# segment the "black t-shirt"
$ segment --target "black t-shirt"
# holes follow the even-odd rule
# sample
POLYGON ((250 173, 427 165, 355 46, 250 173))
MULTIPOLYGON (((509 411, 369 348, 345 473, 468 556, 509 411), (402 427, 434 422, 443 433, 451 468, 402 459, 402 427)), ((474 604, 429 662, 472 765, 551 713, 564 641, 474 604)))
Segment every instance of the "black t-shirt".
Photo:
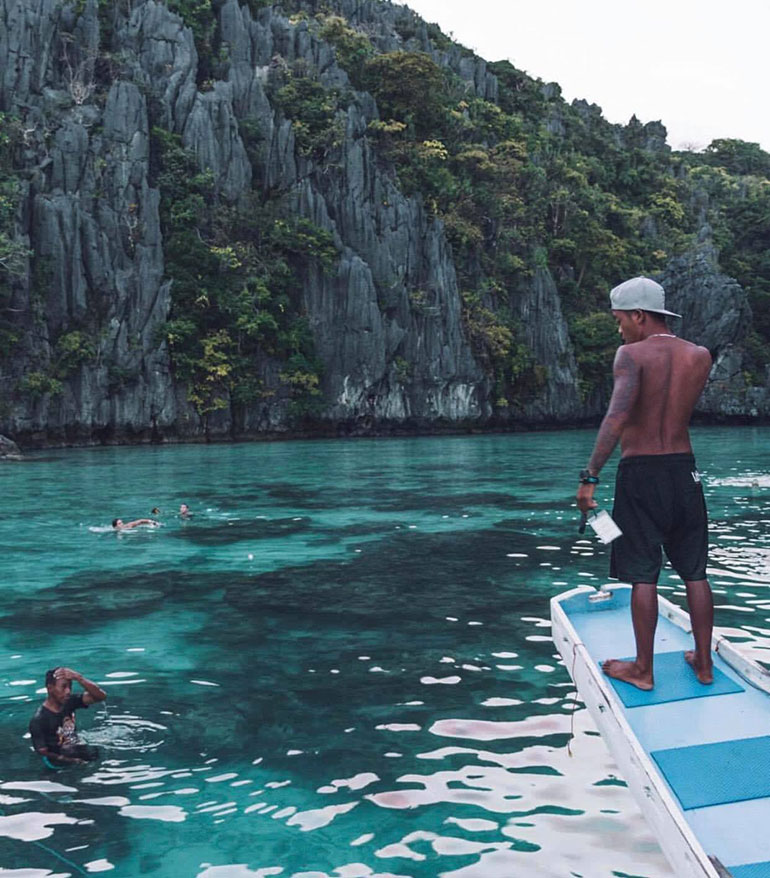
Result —
POLYGON ((60 712, 54 712, 42 705, 37 710, 29 724, 29 729, 32 739, 33 746, 36 750, 45 748, 51 753, 61 754, 79 744, 74 713, 76 710, 89 707, 83 701, 83 693, 69 695, 60 712))

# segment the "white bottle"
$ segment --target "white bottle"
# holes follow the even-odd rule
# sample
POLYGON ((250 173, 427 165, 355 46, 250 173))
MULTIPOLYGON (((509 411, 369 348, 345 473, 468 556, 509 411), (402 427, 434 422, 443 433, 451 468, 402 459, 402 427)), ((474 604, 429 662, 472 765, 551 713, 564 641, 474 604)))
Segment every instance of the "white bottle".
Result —
POLYGON ((588 523, 602 543, 608 544, 623 534, 622 532, 606 510, 601 510, 588 518, 588 523))

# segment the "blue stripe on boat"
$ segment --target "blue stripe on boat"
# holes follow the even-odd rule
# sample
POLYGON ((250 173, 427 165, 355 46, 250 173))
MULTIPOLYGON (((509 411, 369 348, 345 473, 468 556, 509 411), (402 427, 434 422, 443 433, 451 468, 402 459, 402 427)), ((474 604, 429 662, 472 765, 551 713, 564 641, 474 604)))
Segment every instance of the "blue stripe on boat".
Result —
POLYGON ((733 878, 770 878, 770 862, 755 863, 737 866, 730 866, 729 870, 733 878))
POLYGON ((653 669, 655 682, 654 690, 644 691, 628 683, 610 678, 611 683, 624 705, 631 708, 704 697, 735 693, 745 691, 743 687, 729 678, 716 667, 714 669, 714 682, 710 686, 699 683, 692 668, 684 659, 682 651, 655 653, 653 669))
POLYGON ((654 751, 650 755, 654 758, 667 781, 677 796, 684 810, 692 809, 762 798, 770 796, 770 735, 737 740, 654 751))

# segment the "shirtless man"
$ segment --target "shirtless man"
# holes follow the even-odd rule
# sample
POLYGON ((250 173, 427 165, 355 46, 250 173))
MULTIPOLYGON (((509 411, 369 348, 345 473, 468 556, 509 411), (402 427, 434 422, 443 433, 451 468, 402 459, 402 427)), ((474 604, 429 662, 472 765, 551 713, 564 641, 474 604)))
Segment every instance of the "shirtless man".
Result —
POLYGON ((684 654, 701 684, 713 682, 711 643, 713 620, 713 601, 706 573, 708 541, 706 507, 688 433, 689 419, 707 380, 712 361, 708 350, 676 337, 667 328, 664 316, 679 316, 665 309, 664 288, 650 279, 639 276, 612 289, 610 297, 612 313, 624 343, 618 350, 614 362, 614 387, 606 415, 603 419, 587 469, 581 472, 576 504, 584 514, 598 505, 592 496, 601 470, 617 444, 621 442, 621 458, 617 474, 613 517, 624 534, 613 542, 610 575, 632 584, 631 611, 636 643, 636 661, 605 660, 604 673, 645 690, 653 689, 653 644, 658 615, 657 584, 664 549, 674 569, 684 580, 696 648, 684 654))
POLYGON ((76 732, 75 711, 104 700, 107 696, 100 687, 77 672, 65 667, 57 667, 46 672, 45 678, 47 698, 37 710, 29 725, 33 748, 43 757, 47 767, 58 768, 68 764, 82 764, 95 758, 98 754, 95 748, 81 743, 76 732), (72 680, 79 682, 85 691, 77 694, 72 693, 72 680))

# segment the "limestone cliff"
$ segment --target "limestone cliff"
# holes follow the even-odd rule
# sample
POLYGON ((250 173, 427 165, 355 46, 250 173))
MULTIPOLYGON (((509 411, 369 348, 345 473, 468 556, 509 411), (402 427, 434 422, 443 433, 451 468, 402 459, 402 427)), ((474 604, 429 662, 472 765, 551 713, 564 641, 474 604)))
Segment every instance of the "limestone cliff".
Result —
MULTIPOLYGON (((291 19, 277 6, 254 10, 234 0, 216 3, 221 60, 203 83, 193 33, 165 3, 154 0, 62 2, 58 0, 0 0, 0 111, 15 119, 20 133, 14 163, 19 182, 16 235, 26 248, 25 263, 7 282, 14 346, 2 366, 3 397, 0 430, 24 444, 141 441, 281 433, 297 428, 279 357, 267 350, 253 358, 262 392, 239 410, 230 402, 203 418, 175 371, 164 331, 172 298, 161 226, 160 193, 153 170, 152 129, 157 126, 175 134, 212 179, 216 198, 236 206, 251 189, 260 191, 331 235, 338 255, 332 271, 304 266, 302 303, 321 368, 320 406, 309 428, 352 432, 574 422, 596 415, 605 399, 578 393, 578 368, 557 280, 542 263, 508 292, 506 307, 521 326, 521 340, 537 379, 513 406, 496 407, 494 380, 467 326, 455 257, 442 222, 418 194, 406 195, 391 165, 376 151, 368 127, 381 119, 373 96, 353 88, 334 51, 302 18, 291 19), (296 127, 274 102, 270 85, 285 66, 300 62, 311 67, 322 84, 346 96, 334 119, 340 137, 322 159, 298 148, 296 127), (246 122, 260 140, 256 157, 244 132, 246 122)), ((669 263, 664 280, 684 318, 683 333, 710 345, 717 362, 703 410, 716 415, 768 415, 770 399, 767 389, 745 390, 741 353, 752 319, 743 289, 719 274, 715 253, 700 249, 669 263)), ((365 28, 378 51, 424 51, 463 83, 468 96, 497 101, 498 83, 483 61, 453 45, 437 46, 420 20, 406 8, 372 0, 337 0, 333 7, 354 26, 365 28)), ((646 148, 662 149, 658 131, 650 129, 646 148)))

